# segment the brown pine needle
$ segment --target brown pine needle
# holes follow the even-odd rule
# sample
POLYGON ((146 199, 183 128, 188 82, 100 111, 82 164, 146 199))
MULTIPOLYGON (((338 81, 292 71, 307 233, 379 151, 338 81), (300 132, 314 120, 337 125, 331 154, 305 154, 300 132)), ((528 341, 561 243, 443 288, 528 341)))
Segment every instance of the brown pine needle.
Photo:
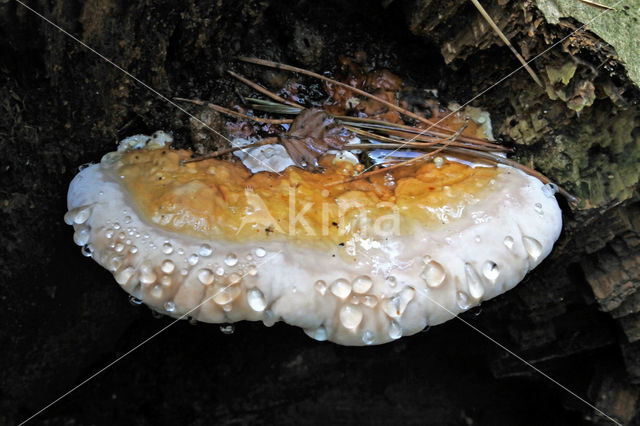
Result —
POLYGON ((221 156, 222 155, 246 149, 258 147, 264 145, 278 143, 278 137, 270 137, 254 143, 242 146, 227 148, 215 151, 211 153, 198 157, 183 161, 182 164, 197 162, 221 156))
POLYGON ((246 119, 257 122, 269 124, 289 124, 294 121, 291 119, 274 119, 262 118, 248 115, 210 103, 195 99, 189 99, 176 97, 172 99, 177 101, 186 102, 202 106, 206 106, 211 109, 218 112, 228 115, 232 116, 246 119))
POLYGON ((515 48, 495 23, 478 0, 470 0, 478 10, 482 16, 505 44, 509 47, 512 52, 517 58, 533 79, 540 87, 544 87, 542 83, 538 77, 533 70, 525 60, 515 48))
POLYGON ((450 133, 454 133, 453 129, 438 125, 430 120, 425 118, 399 106, 365 91, 346 84, 317 73, 300 68, 272 61, 252 57, 238 56, 238 60, 277 69, 281 69, 302 74, 331 83, 332 84, 346 88, 353 92, 376 101, 407 116, 426 124, 432 127, 450 133))
POLYGON ((430 158, 447 148, 452 143, 456 140, 468 125, 467 121, 455 134, 444 143, 444 145, 433 151, 411 159, 386 167, 382 167, 378 169, 360 174, 351 178, 344 180, 327 184, 326 186, 332 186, 340 184, 347 183, 357 180, 370 177, 370 176, 388 171, 397 168, 430 158))
POLYGON ((435 150, 434 151, 408 160, 402 161, 390 166, 381 168, 363 173, 344 180, 329 183, 324 186, 333 186, 341 184, 349 183, 354 181, 367 178, 373 175, 382 173, 397 168, 404 166, 406 166, 418 161, 425 160, 435 155, 445 149, 446 145, 445 145, 435 150))
MULTIPOLYGON (((494 151, 509 151, 509 148, 490 143, 475 141, 471 142, 465 141, 462 137, 456 138, 463 141, 457 144, 463 144, 467 146, 476 148, 480 149, 484 149, 494 151)), ((435 138, 432 137, 425 137, 418 133, 415 137, 410 134, 414 132, 409 132, 402 130, 391 130, 384 130, 391 136, 395 136, 410 140, 417 141, 429 142, 435 138)), ((437 140, 448 139, 448 137, 443 138, 438 136, 437 140)))
POLYGON ((294 102, 285 99, 252 81, 232 71, 228 70, 227 72, 232 76, 245 84, 250 87, 272 99, 290 106, 296 107, 301 109, 305 109, 304 107, 294 102))
MULTIPOLYGON (((388 142, 386 143, 378 143, 374 144, 370 143, 360 143, 348 144, 343 147, 343 150, 375 150, 380 149, 391 150, 395 150, 402 147, 405 144, 394 142, 388 142)), ((414 150, 424 150, 429 151, 437 149, 436 144, 421 144, 421 146, 416 146, 414 150)), ((398 150, 398 152, 405 152, 402 150, 398 150)))
MULTIPOLYGON (((402 129, 420 136, 430 137, 431 135, 445 139, 446 138, 450 137, 450 133, 446 134, 440 133, 436 131, 422 129, 404 124, 394 123, 367 118, 347 116, 336 116, 335 118, 344 124, 357 125, 353 123, 362 123, 366 125, 370 125, 381 130, 389 129, 393 130, 402 129)), ((500 147, 495 143, 487 140, 465 135, 460 135, 459 139, 470 143, 500 147)))
MULTIPOLYGON (((425 159, 439 152, 443 151, 465 156, 477 160, 486 160, 490 164, 500 164, 509 166, 520 170, 539 179, 544 184, 554 183, 549 178, 533 169, 517 162, 490 152, 480 151, 473 149, 463 147, 445 146, 436 149, 432 144, 431 146, 424 144, 423 146, 416 148, 422 150, 435 150, 428 155, 414 158, 408 161, 416 161, 419 159, 425 159)), ((344 150, 359 149, 400 149, 405 144, 399 143, 383 143, 379 144, 353 144, 345 145, 344 150)), ((556 185, 558 188, 558 193, 567 199, 573 205, 577 205, 580 199, 570 193, 560 186, 556 185)), ((347 180, 330 183, 329 186, 350 182, 365 176, 363 174, 347 180)), ((379 168, 375 172, 387 171, 391 167, 379 168)), ((397 165, 407 164, 407 159, 398 164, 397 165)))
MULTIPOLYGON (((398 139, 387 136, 374 133, 355 127, 345 124, 344 127, 348 130, 369 140, 383 141, 397 144, 398 146, 403 145, 415 147, 430 145, 436 144, 443 141, 443 139, 436 138, 432 138, 429 140, 426 139, 421 141, 406 141, 402 139, 398 139)), ((374 146, 377 144, 372 144, 370 145, 374 146)))
POLYGON ((581 2, 590 6, 591 6, 606 10, 615 10, 615 8, 610 6, 595 2, 596 1, 586 0, 580 0, 581 2))
MULTIPOLYGON (((419 138, 412 141, 408 141, 404 139, 397 139, 387 136, 381 135, 347 125, 345 125, 345 128, 367 139, 372 140, 388 142, 395 144, 394 148, 402 148, 402 146, 409 146, 417 148, 433 146, 438 144, 445 143, 448 139, 436 138, 419 138)), ((490 147, 479 145, 472 145, 468 143, 458 142, 450 142, 450 146, 456 146, 465 147, 482 151, 506 151, 511 149, 504 147, 490 147)), ((374 149, 377 144, 370 144, 374 149)), ((352 146, 353 144, 347 145, 352 146)))

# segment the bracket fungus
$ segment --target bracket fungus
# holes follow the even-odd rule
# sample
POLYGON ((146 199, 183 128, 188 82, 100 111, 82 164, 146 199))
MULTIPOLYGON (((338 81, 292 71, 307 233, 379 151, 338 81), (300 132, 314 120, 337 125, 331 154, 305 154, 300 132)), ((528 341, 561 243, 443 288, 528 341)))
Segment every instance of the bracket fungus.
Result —
POLYGON ((324 173, 313 173, 291 165, 280 173, 267 172, 251 173, 242 164, 214 159, 185 163, 193 153, 168 147, 169 137, 160 131, 152 137, 122 142, 118 151, 105 155, 100 163, 82 169, 69 186, 66 222, 74 227, 74 240, 88 256, 113 273, 118 285, 152 309, 176 318, 189 316, 203 322, 218 323, 261 320, 268 326, 279 320, 302 328, 311 337, 347 345, 379 344, 419 332, 428 325, 439 324, 513 287, 548 255, 561 230, 561 213, 551 187, 513 167, 477 164, 451 157, 415 163, 361 180, 343 181, 354 174, 354 163, 328 154, 318 159, 324 173))

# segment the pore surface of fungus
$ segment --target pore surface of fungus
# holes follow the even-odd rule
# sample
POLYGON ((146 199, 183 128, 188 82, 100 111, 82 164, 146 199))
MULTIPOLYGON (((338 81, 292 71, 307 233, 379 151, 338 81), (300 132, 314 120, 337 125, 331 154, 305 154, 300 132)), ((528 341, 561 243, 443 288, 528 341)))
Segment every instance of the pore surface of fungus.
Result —
POLYGON ((549 253, 561 230, 561 213, 552 192, 537 179, 513 168, 473 164, 452 158, 420 162, 350 182, 357 165, 328 154, 318 159, 324 173, 312 173, 293 166, 279 174, 271 172, 250 173, 242 164, 212 159, 184 164, 193 153, 164 146, 167 136, 160 133, 143 147, 126 145, 78 173, 69 188, 66 222, 75 228, 74 241, 112 274, 123 289, 153 309, 174 317, 188 316, 204 322, 221 323, 260 319, 268 326, 279 320, 303 328, 312 338, 350 345, 380 344, 420 331, 426 326, 440 323, 512 288, 549 253))

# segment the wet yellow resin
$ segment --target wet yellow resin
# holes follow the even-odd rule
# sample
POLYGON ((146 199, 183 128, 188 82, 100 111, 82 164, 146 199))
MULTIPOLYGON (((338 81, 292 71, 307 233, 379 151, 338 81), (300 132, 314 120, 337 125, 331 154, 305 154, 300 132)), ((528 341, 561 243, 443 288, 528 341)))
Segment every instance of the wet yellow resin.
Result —
POLYGON ((399 168, 348 183, 328 185, 352 177, 355 173, 354 165, 348 162, 336 162, 333 156, 322 156, 320 163, 326 170, 322 173, 313 173, 291 166, 280 174, 263 172, 252 175, 242 164, 212 159, 184 164, 180 162, 191 157, 191 151, 163 149, 125 152, 118 163, 116 172, 135 199, 141 212, 152 222, 168 230, 184 233, 201 238, 237 241, 272 239, 292 235, 298 240, 314 240, 339 244, 355 236, 364 239, 411 233, 417 225, 424 227, 436 227, 460 217, 466 207, 477 202, 485 195, 499 169, 492 167, 471 167, 458 162, 445 161, 439 168, 431 161, 399 168))

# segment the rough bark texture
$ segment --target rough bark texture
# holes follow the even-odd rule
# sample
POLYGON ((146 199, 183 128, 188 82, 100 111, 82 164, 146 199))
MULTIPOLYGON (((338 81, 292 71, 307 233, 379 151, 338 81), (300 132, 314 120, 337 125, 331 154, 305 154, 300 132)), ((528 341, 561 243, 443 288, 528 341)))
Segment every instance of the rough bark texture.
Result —
MULTIPOLYGON (((13 424, 24 419, 170 322, 153 319, 147 309, 131 307, 108 273, 80 254, 62 220, 67 185, 80 164, 97 160, 124 136, 162 129, 173 131, 178 145, 207 148, 218 143, 200 135, 192 142, 189 117, 14 1, 0 2, 0 134, 3 163, 0 196, 3 237, 0 246, 0 295, 4 308, 0 314, 0 424, 13 424)), ((519 160, 530 163, 583 200, 578 208, 564 204, 566 228, 552 256, 514 290, 462 317, 623 423, 640 424, 637 413, 640 378, 640 208, 636 191, 640 173, 640 112, 637 89, 633 83, 640 62, 618 43, 619 34, 579 32, 531 64, 547 87, 542 90, 522 70, 473 101, 490 111, 496 136, 515 147, 519 160), (624 55, 631 80, 619 60, 624 55)), ((459 321, 454 321, 384 347, 357 349, 317 343, 289 327, 240 324, 232 336, 222 335, 216 326, 178 323, 43 413, 34 421, 45 424, 114 424, 309 423, 333 421, 412 422, 435 424, 556 424, 607 423, 591 409, 459 321)), ((369 66, 387 67, 421 87, 439 89, 442 99, 464 103, 520 66, 467 0, 348 1, 206 1, 154 2, 39 0, 28 4, 167 97, 195 97, 223 104, 233 100, 237 86, 224 72, 233 68, 255 79, 270 82, 279 76, 234 62, 234 55, 254 55, 323 71, 333 69, 338 54, 365 56, 369 66)), ((548 2, 498 0, 482 3, 525 58, 533 57, 580 26, 580 13, 548 23, 536 3, 549 15, 548 2)), ((555 8, 572 14, 556 1, 555 8)))

